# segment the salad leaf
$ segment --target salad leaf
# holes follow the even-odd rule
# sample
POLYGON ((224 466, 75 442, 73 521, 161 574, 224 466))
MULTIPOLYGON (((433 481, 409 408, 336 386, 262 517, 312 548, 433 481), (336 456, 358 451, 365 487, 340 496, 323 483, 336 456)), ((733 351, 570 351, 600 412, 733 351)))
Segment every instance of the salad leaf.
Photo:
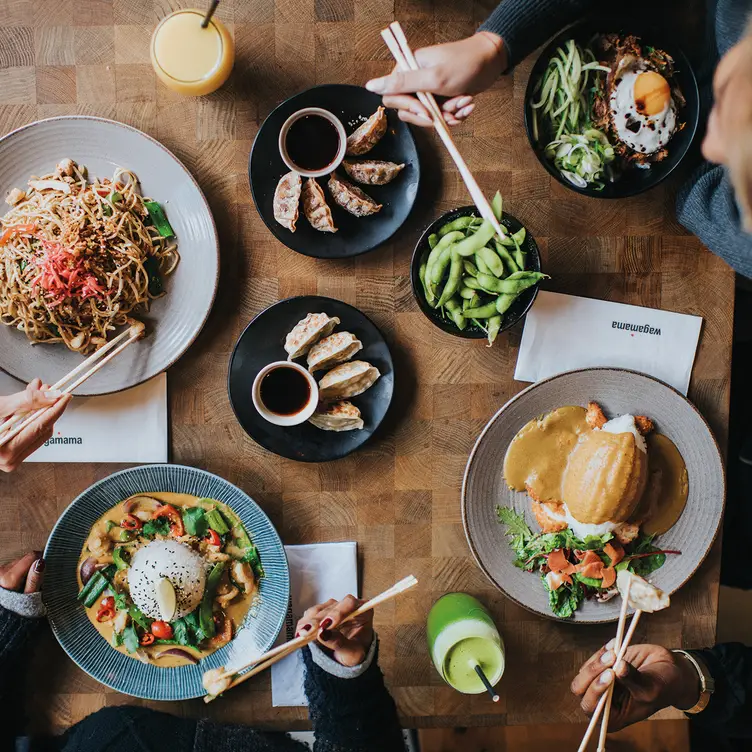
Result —
POLYGON ((164 517, 160 517, 146 522, 141 530, 141 535, 148 538, 152 538, 158 534, 168 536, 170 531, 168 518, 164 517))
POLYGON ((517 554, 518 558, 522 558, 524 550, 528 542, 535 537, 531 530, 525 521, 524 516, 516 513, 513 508, 497 506, 496 511, 500 523, 507 526, 506 534, 512 538, 510 544, 517 554))
POLYGON ((177 644, 185 646, 196 646, 198 641, 195 638, 185 619, 179 619, 170 623, 173 628, 173 637, 177 644))
POLYGON ((549 595, 549 605, 554 615, 563 619, 571 617, 577 609, 585 596, 584 589, 580 583, 574 580, 571 586, 566 584, 561 585, 556 591, 549 588, 545 577, 542 577, 542 582, 549 595))
POLYGON ((130 653, 135 653, 139 648, 139 639, 133 624, 129 624, 124 630, 122 634, 123 643, 126 649, 130 653))
MULTIPOLYGON (((654 555, 631 559, 628 565, 631 571, 645 578, 654 571, 662 567, 666 559, 666 555, 662 553, 655 553, 654 555)), ((654 536, 650 535, 641 534, 638 538, 631 553, 632 555, 649 553, 655 551, 657 552, 661 550, 656 547, 652 543, 654 536)))

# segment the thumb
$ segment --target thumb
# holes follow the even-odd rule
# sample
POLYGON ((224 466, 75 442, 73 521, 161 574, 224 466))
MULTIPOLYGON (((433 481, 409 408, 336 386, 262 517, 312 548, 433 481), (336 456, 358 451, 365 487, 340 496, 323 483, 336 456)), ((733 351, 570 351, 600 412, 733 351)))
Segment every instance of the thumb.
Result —
POLYGON ((9 396, 0 398, 0 415, 9 416, 19 412, 27 412, 36 409, 53 405, 61 394, 56 391, 41 391, 38 389, 27 389, 23 391, 9 396))
POLYGON ((420 91, 437 92, 441 87, 439 77, 435 68, 421 68, 417 70, 397 70, 385 77, 370 80, 366 84, 366 88, 374 93, 390 95, 390 94, 413 93, 420 91))
POLYGON ((656 698, 656 685, 654 677, 648 673, 639 671, 631 664, 621 660, 615 668, 615 673, 619 682, 632 696, 636 700, 643 702, 649 702, 656 698))

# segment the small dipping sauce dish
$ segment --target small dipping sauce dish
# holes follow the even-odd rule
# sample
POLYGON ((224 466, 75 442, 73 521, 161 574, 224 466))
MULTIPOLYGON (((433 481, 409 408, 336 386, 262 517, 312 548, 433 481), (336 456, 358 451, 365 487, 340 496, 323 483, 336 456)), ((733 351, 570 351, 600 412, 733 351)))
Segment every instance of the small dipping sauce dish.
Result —
POLYGON ((334 171, 341 163, 345 155, 346 147, 346 132, 341 121, 329 111, 321 108, 312 107, 302 109, 290 116, 281 127, 279 137, 279 148, 282 159, 289 168, 305 177, 321 177, 334 171))
POLYGON ((252 398, 255 408, 266 421, 281 426, 291 426, 303 423, 309 419, 315 411, 319 401, 318 384, 310 373, 303 367, 294 362, 278 361, 265 366, 254 379, 252 390, 252 398))

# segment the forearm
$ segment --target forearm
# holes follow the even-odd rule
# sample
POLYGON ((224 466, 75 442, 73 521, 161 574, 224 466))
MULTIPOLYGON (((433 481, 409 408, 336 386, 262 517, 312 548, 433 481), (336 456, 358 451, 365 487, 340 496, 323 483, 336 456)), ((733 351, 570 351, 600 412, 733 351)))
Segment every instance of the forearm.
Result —
POLYGON ((371 662, 363 672, 351 678, 341 678, 354 672, 340 669, 342 676, 335 675, 330 671, 339 671, 336 665, 329 665, 319 657, 315 662, 310 650, 304 649, 304 659, 306 666, 305 690, 309 701, 309 711, 316 738, 315 752, 403 752, 404 744, 394 702, 385 685, 383 676, 377 664, 378 647, 376 643, 366 660, 371 662))
POLYGON ((752 649, 739 643, 725 643, 706 650, 690 651, 704 661, 715 682, 715 690, 706 709, 692 718, 695 723, 709 729, 717 729, 732 738, 752 738, 752 649))
POLYGON ((595 6, 595 0, 503 0, 481 26, 479 30, 491 32, 501 37, 506 48, 509 68, 513 67, 561 29, 580 18, 591 8, 595 6))

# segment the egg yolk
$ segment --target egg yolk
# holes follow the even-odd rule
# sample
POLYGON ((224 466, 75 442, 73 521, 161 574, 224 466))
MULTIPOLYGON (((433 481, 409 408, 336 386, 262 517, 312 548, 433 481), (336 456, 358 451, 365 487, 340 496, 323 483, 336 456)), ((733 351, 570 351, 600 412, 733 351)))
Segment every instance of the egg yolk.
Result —
POLYGON ((665 78, 655 71, 647 71, 639 74, 635 80, 634 87, 634 98, 636 109, 640 114, 649 115, 656 115, 664 111, 668 104, 670 97, 670 87, 665 78))

